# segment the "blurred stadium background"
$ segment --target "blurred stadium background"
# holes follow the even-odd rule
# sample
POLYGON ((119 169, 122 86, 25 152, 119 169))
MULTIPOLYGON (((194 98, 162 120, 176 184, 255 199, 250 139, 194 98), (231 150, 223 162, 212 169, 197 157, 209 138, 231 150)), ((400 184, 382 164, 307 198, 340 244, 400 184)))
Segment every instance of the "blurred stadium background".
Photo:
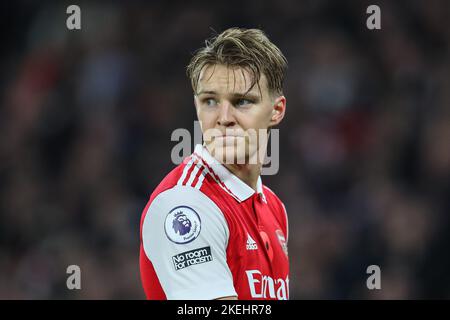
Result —
POLYGON ((215 30, 219 32, 231 26, 262 28, 286 55, 290 64, 285 89, 288 100, 287 116, 280 127, 281 161, 279 174, 262 179, 285 201, 290 221, 291 299, 397 299, 450 298, 450 54, 450 7, 448 1, 308 1, 280 0, 271 2, 236 0, 190 4, 183 1, 170 2, 108 1, 91 2, 9 1, 1 4, 2 49, 0 87, 0 299, 143 299, 138 263, 140 215, 152 190, 172 168, 170 132, 179 127, 192 130, 195 116, 190 85, 184 71, 192 52, 215 30), (82 13, 82 31, 71 31, 66 29, 66 6, 78 3, 82 13), (366 7, 372 3, 381 6, 382 30, 370 32, 366 27, 366 7), (82 290, 69 291, 66 287, 66 266, 73 264, 81 266, 82 290), (366 268, 373 263, 381 267, 382 290, 369 291, 366 287, 366 268))

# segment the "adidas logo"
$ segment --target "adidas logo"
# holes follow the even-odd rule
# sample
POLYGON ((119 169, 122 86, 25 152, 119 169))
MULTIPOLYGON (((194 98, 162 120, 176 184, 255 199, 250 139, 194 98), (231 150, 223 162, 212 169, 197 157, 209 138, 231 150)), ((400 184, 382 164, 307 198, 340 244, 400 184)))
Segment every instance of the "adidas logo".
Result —
POLYGON ((256 242, 251 238, 249 234, 248 233, 248 238, 246 244, 246 249, 249 250, 257 250, 258 248, 256 242))

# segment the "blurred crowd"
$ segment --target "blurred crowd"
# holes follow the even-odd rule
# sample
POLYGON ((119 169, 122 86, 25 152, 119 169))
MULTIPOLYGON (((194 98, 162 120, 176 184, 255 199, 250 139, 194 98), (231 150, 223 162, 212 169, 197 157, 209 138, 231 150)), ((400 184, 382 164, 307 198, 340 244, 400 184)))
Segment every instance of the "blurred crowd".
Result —
POLYGON ((151 192, 174 166, 169 157, 176 142, 170 140, 173 129, 186 128, 192 132, 195 115, 190 84, 184 70, 193 52, 212 34, 233 26, 261 28, 285 54, 290 65, 286 79, 287 114, 280 128, 280 169, 277 175, 263 177, 263 181, 284 201, 289 215, 290 299, 395 299, 450 298, 450 91, 450 3, 444 0, 378 1, 381 11, 381 30, 366 29, 368 1, 234 1, 217 2, 116 2, 80 2, 82 30, 71 31, 66 28, 66 4, 55 2, 10 2, 2 12, 4 37, 1 63, 0 106, 0 299, 144 299, 138 265, 140 216, 151 192), (81 290, 66 289, 66 267, 75 264, 81 267, 81 290), (366 269, 373 264, 381 268, 381 290, 368 290, 366 269))

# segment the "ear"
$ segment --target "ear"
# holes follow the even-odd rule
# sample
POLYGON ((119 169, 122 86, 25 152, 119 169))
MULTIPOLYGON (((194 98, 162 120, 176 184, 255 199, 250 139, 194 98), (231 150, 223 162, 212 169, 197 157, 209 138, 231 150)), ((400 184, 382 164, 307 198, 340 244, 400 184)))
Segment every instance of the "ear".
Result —
POLYGON ((269 123, 269 127, 273 127, 277 125, 281 122, 284 117, 286 109, 286 100, 285 96, 279 96, 275 99, 272 110, 272 115, 269 123))

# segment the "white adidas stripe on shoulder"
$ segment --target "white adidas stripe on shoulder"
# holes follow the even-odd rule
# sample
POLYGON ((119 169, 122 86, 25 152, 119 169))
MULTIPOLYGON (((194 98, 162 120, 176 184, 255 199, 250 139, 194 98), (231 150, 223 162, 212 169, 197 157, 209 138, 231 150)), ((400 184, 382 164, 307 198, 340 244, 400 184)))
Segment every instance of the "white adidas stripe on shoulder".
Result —
POLYGON ((191 186, 199 170, 199 166, 197 162, 194 166, 194 167, 190 174, 188 181, 186 182, 186 186, 191 186))
MULTIPOLYGON (((223 185, 222 186, 222 182, 215 177, 214 173, 211 172, 208 168, 208 167, 203 164, 203 159, 194 154, 193 157, 194 157, 200 162, 203 167, 203 175, 205 176, 198 178, 201 180, 199 185, 198 188, 200 188, 206 174, 210 174, 210 175, 215 182, 226 192, 235 199, 240 202, 239 198, 238 198, 232 193, 223 185)), ((197 184, 196 187, 197 189, 197 184)))
POLYGON ((203 167, 197 182, 195 186, 196 189, 200 189, 203 183, 203 181, 206 175, 209 172, 206 167, 203 167))
POLYGON ((203 183, 205 177, 209 172, 205 166, 200 162, 198 158, 193 156, 186 165, 183 171, 182 175, 176 184, 179 185, 192 186, 197 189, 200 189, 203 183), (198 174, 198 179, 194 187, 193 182, 198 174), (188 178, 187 183, 183 184, 187 176, 188 178), (195 166, 192 168, 193 164, 195 166))
POLYGON ((194 160, 192 157, 186 165, 185 166, 182 175, 179 180, 178 179, 177 185, 182 185, 185 179, 190 168, 191 167, 194 160))

